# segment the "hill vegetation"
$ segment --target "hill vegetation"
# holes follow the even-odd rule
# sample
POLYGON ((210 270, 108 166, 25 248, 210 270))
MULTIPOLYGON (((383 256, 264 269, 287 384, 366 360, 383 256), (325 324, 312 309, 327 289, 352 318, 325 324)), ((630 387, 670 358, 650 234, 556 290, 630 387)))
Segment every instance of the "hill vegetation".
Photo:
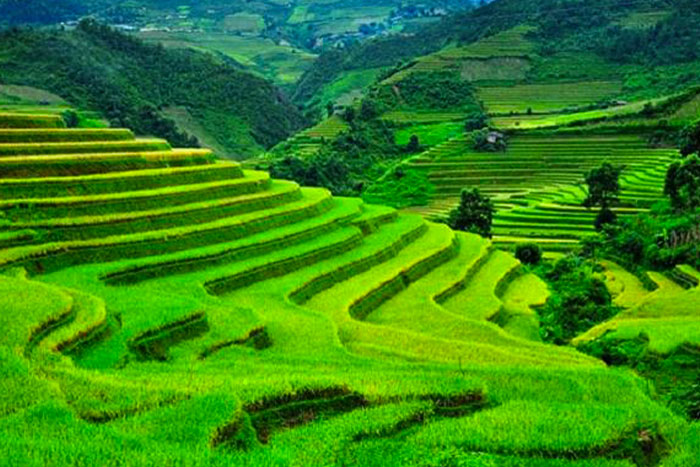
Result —
POLYGON ((14 29, 1 32, 0 45, 1 56, 0 81, 6 84, 27 85, 53 92, 77 107, 100 111, 114 126, 129 126, 140 134, 166 138, 174 144, 184 146, 198 145, 197 138, 212 141, 222 156, 240 158, 258 153, 290 135, 304 124, 304 119, 273 85, 260 78, 239 70, 208 55, 192 51, 166 49, 145 43, 92 21, 84 21, 73 31, 14 29), (182 109, 187 119, 168 118, 173 115, 171 109, 182 109), (192 120, 197 125, 179 124, 183 120, 192 120))

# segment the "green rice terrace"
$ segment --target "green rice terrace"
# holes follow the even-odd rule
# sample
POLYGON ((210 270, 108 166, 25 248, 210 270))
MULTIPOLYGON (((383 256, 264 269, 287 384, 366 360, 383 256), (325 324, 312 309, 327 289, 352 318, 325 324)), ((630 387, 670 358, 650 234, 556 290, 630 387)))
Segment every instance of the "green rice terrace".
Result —
MULTIPOLYGON (((135 138, 131 131, 111 128, 67 129, 58 115, 4 113, 0 115, 0 321, 4 334, 1 342, 0 457, 5 465, 127 464, 132 465, 275 465, 694 466, 700 456, 700 427, 664 401, 654 387, 628 369, 611 367, 573 347, 542 343, 536 310, 551 296, 546 283, 498 245, 534 237, 557 248, 588 232, 593 215, 580 208, 580 170, 612 156, 627 163, 622 214, 644 211, 658 196, 671 149, 648 149, 638 137, 514 137, 506 154, 452 158, 462 143, 458 137, 413 160, 438 186, 434 213, 466 183, 501 192, 494 242, 427 221, 420 215, 363 203, 359 198, 333 197, 326 189, 302 187, 218 158, 208 149, 174 149, 164 140, 135 138)), ((605 263, 608 286, 623 311, 573 339, 575 345, 588 346, 611 336, 621 339, 644 335, 648 354, 660 360, 696 356, 700 338, 697 286, 700 274, 690 266, 679 267, 671 274, 648 273, 657 290, 613 262, 605 263)), ((306 132, 309 139, 340 131, 329 123, 306 132)))
POLYGON ((583 173, 608 160, 625 166, 621 181, 620 206, 615 210, 622 216, 632 216, 649 209, 654 203, 662 199, 666 170, 677 155, 677 149, 661 148, 650 148, 642 135, 590 134, 583 135, 522 133, 511 138, 506 151, 501 153, 474 152, 466 136, 458 136, 434 147, 410 161, 409 166, 425 173, 436 188, 432 202, 427 206, 411 209, 430 218, 444 217, 458 202, 460 192, 464 186, 476 186, 483 192, 492 196, 498 208, 493 226, 494 243, 506 245, 534 239, 549 251, 565 251, 575 247, 581 237, 595 233, 593 221, 596 212, 581 206, 587 192, 583 184, 583 173))

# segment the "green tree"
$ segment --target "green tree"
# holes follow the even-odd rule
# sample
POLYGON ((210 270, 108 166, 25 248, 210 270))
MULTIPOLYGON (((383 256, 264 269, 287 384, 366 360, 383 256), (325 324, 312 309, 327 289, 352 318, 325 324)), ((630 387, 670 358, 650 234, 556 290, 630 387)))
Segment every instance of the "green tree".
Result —
POLYGON ((673 208, 678 211, 690 211, 695 209, 700 206, 700 160, 696 154, 689 157, 681 163, 677 162, 671 165, 667 171, 664 192, 669 198, 673 208))
POLYGON ((488 118, 483 112, 479 111, 474 111, 468 115, 465 121, 465 131, 470 132, 477 130, 480 130, 488 126, 488 118))
POLYGON ((333 102, 328 102, 326 105, 327 116, 330 117, 334 115, 335 110, 335 106, 333 102))
POLYGON ((476 188, 471 190, 463 189, 461 193, 460 202, 459 206, 451 211, 448 218, 447 223, 452 229, 457 230, 475 233, 487 238, 491 238, 491 228, 495 209, 491 201, 487 196, 483 195, 476 188))
POLYGON ((596 218, 595 223, 596 229, 602 230, 605 225, 615 222, 616 216, 610 208, 615 203, 619 200, 620 185, 619 184, 619 177, 623 169, 623 166, 614 166, 606 161, 600 167, 593 169, 585 175, 585 181, 588 186, 588 194, 583 204, 588 208, 599 206, 601 209, 596 218))
POLYGON ((407 152, 412 153, 418 152, 421 148, 419 139, 417 135, 411 135, 409 142, 406 147, 407 152))
POLYGON ((356 115, 356 110, 352 107, 347 107, 343 115, 344 119, 349 123, 353 123, 355 119, 356 115))
POLYGON ((373 120, 374 118, 378 117, 380 113, 378 104, 372 99, 364 99, 361 105, 359 118, 365 121, 373 120))
POLYGON ((700 120, 686 126, 682 131, 680 137, 680 150, 682 155, 686 156, 700 152, 700 120))
POLYGON ((533 243, 526 243, 522 244, 518 244, 516 247, 515 254, 516 258, 524 264, 533 265, 539 264, 542 258, 542 250, 537 244, 533 243))
POLYGON ((67 128, 77 128, 80 123, 80 119, 77 113, 73 110, 67 110, 62 113, 62 117, 65 123, 67 128))

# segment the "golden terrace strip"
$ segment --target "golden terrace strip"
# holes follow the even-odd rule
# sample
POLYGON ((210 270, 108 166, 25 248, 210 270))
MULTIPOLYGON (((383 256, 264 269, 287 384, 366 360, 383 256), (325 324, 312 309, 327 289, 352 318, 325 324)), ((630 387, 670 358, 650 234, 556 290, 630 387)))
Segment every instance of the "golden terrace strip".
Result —
MULTIPOLYGON (((700 456, 700 429, 655 400, 644 381, 629 371, 612 369, 573 348, 547 345, 538 340, 536 312, 548 297, 547 285, 486 239, 425 221, 422 217, 331 195, 328 191, 270 179, 268 175, 217 159, 207 150, 173 150, 164 141, 140 140, 124 129, 67 130, 53 117, 0 114, 0 278, 1 460, 9 465, 125 464, 130 465, 381 465, 692 466, 700 456)), ((698 288, 685 289, 659 280, 662 292, 648 293, 618 270, 619 281, 628 281, 630 311, 580 337, 586 342, 603 333, 642 328, 652 317, 677 334, 674 348, 664 349, 665 335, 651 335, 658 352, 672 351, 699 323, 690 308, 672 319, 662 313, 673 300, 694 303, 698 288)), ((693 278, 698 271, 682 267, 678 273, 693 278)))

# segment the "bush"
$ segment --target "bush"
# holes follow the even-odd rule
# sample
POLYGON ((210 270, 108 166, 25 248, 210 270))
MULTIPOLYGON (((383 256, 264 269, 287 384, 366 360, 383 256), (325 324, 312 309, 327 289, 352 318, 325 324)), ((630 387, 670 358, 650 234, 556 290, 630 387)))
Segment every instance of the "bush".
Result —
POLYGON ((477 151, 488 152, 505 152, 507 149, 507 142, 505 136, 498 132, 492 131, 487 128, 471 132, 472 148, 477 151))
POLYGON ((669 167, 666 177, 664 191, 669 198, 673 208, 678 211, 692 211, 700 206, 700 160, 696 154, 688 157, 681 163, 676 162, 669 167))
POLYGON ((530 243, 526 243, 524 244, 520 244, 516 246, 515 254, 516 258, 524 264, 530 265, 534 265, 539 264, 542 258, 542 251, 538 244, 530 243))
POLYGON ((406 147, 406 151, 409 153, 415 153, 420 151, 421 149, 419 137, 416 135, 411 135, 410 138, 409 142, 406 147))
POLYGON ((468 115, 465 121, 465 131, 470 132, 483 129, 488 126, 488 117, 481 111, 474 111, 468 115))
POLYGON ((377 91, 377 98, 386 106, 390 108, 407 107, 413 109, 449 109, 480 112, 479 106, 474 96, 473 89, 470 84, 464 82, 456 72, 442 72, 418 73, 411 74, 397 83, 393 86, 382 86, 377 91))
POLYGON ((540 333, 543 341, 565 346, 573 337, 610 318, 619 312, 619 308, 612 304, 612 298, 605 284, 598 276, 597 265, 593 262, 578 256, 569 256, 558 261, 552 266, 547 267, 543 266, 539 271, 540 275, 547 281, 552 291, 552 295, 544 307, 537 309, 541 322, 540 333))
POLYGON ((78 115, 75 111, 71 110, 67 110, 62 113, 62 117, 65 124, 67 128, 77 128, 80 124, 80 120, 78 115))

